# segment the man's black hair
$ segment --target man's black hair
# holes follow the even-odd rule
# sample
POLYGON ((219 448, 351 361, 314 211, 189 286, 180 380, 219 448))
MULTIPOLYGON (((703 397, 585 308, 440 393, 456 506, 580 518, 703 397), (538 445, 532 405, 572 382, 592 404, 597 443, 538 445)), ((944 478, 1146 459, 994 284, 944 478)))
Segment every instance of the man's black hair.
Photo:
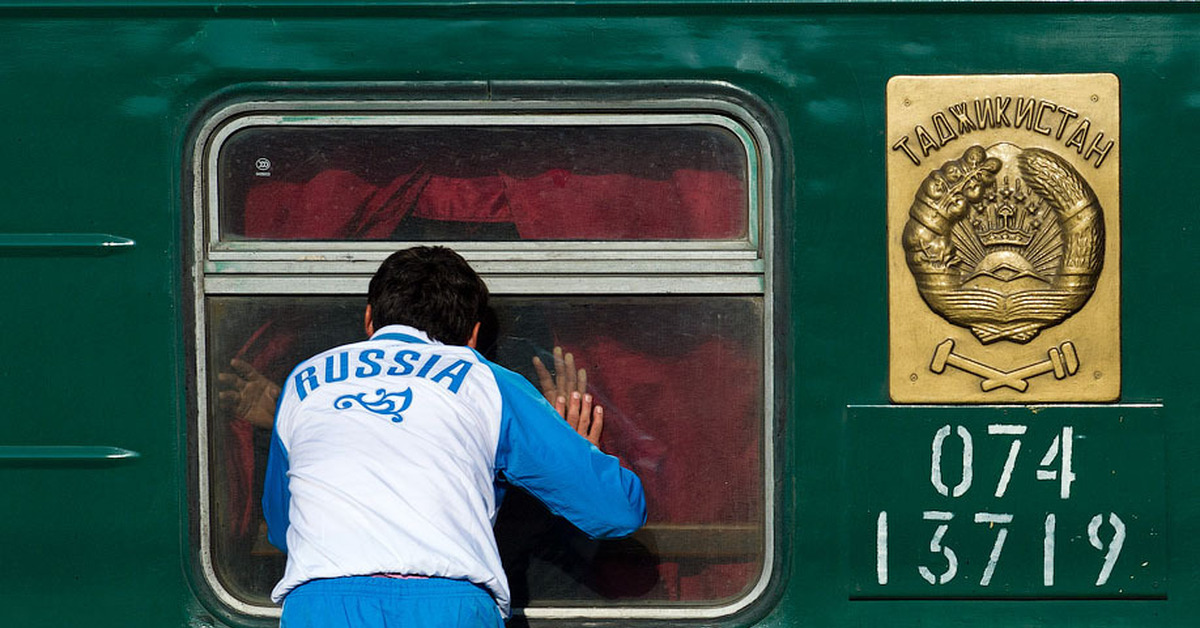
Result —
POLYGON ((482 280, 461 256, 446 247, 421 246, 397 251, 384 261, 370 282, 368 296, 373 326, 377 329, 394 324, 408 325, 424 332, 432 339, 446 344, 465 345, 470 338, 476 323, 484 319, 488 300, 488 289, 482 280))

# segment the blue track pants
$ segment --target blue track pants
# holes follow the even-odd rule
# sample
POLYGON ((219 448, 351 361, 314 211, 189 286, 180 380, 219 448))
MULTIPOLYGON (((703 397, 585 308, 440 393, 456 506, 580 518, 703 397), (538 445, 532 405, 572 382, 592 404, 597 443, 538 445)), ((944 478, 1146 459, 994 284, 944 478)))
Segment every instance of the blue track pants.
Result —
POLYGON ((419 579, 401 579, 366 577, 345 577, 310 581, 291 591, 284 600, 281 628, 503 628, 504 623, 495 602, 485 589, 466 581, 437 578, 419 579))

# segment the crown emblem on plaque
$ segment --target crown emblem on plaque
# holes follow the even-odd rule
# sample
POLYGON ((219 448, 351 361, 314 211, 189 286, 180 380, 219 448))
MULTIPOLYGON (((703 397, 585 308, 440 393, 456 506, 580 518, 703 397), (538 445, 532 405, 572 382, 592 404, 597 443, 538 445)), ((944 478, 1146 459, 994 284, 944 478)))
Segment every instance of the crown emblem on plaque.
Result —
POLYGON ((1004 245, 1023 248, 1029 245, 1040 227, 1046 211, 1045 203, 1028 190, 1021 179, 1017 179, 1013 185, 1006 176, 1001 185, 989 192, 985 197, 973 210, 970 218, 972 227, 985 247, 1004 245))
POLYGON ((927 305, 947 321, 970 329, 983 344, 1003 340, 1027 344, 1044 328, 1061 322, 1083 307, 1093 293, 1103 262, 1104 231, 1102 209, 1091 187, 1069 163, 1050 151, 1004 143, 987 148, 973 146, 926 177, 913 201, 902 238, 907 264, 927 305))

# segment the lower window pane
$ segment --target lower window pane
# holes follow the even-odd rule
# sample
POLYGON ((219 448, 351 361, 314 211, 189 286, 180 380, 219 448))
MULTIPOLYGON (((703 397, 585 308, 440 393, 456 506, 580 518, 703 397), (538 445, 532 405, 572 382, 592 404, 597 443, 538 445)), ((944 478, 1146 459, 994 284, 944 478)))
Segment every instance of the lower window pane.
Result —
MULTIPOLYGON (((516 490, 508 491, 495 528, 517 606, 717 603, 738 596, 754 584, 763 568, 764 503, 762 298, 755 297, 653 297, 494 297, 496 324, 480 338, 482 353, 536 382, 532 361, 535 356, 551 366, 554 346, 562 346, 588 374, 588 389, 606 409, 602 448, 636 471, 645 485, 649 508, 648 525, 628 540, 596 542, 549 514, 536 500, 516 490)), ((297 362, 328 347, 363 339, 361 297, 213 297, 208 299, 207 380, 212 517, 210 523, 214 567, 223 587, 246 602, 269 605, 267 594, 282 571, 283 557, 267 543, 258 504, 273 407, 271 392, 297 362)))

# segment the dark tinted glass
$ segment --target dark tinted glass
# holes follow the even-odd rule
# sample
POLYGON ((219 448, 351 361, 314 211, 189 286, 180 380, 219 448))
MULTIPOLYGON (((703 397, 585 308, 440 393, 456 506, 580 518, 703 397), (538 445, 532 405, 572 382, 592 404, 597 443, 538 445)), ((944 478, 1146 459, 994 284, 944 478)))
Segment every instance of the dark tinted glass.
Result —
MULTIPOLYGON (((497 324, 482 337, 481 350, 490 358, 537 381, 532 365, 533 356, 553 365, 552 348, 562 346, 588 374, 589 389, 607 411, 601 447, 638 473, 645 485, 649 507, 649 524, 629 540, 593 542, 519 491, 509 490, 497 521, 497 534, 517 605, 610 604, 639 600, 666 603, 711 603, 739 595, 756 581, 763 562, 763 394, 762 299, 757 297, 652 297, 495 298, 497 324)), ((233 594, 253 603, 270 604, 266 596, 282 571, 283 557, 267 543, 258 502, 268 443, 272 386, 278 386, 297 362, 324 349, 363 338, 361 297, 249 297, 209 297, 208 382, 210 417, 213 552, 219 578, 233 594), (264 393, 264 404, 219 395, 241 387, 249 397, 264 393)))
POLYGON ((602 240, 724 240, 745 238, 748 230, 747 169, 745 149, 733 133, 716 125, 686 126, 290 126, 250 127, 236 132, 219 148, 218 171, 220 235, 223 240, 357 241, 602 240))

